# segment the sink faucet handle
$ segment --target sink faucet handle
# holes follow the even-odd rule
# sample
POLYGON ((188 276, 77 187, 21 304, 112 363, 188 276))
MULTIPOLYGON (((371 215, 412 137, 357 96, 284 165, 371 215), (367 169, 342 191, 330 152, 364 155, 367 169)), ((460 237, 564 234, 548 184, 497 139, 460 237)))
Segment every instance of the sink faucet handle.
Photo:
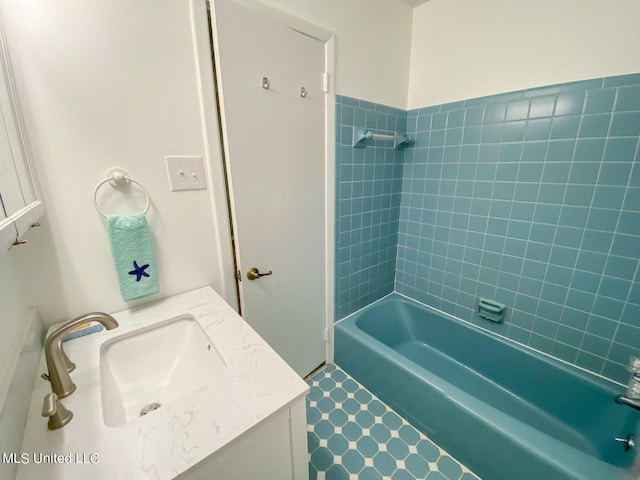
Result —
POLYGON ((72 362, 64 351, 64 350, 61 351, 62 359, 68 372, 72 372, 76 367, 75 363, 72 362))
MULTIPOLYGON (((62 354, 62 358, 67 370, 67 372, 69 372, 73 371, 76 367, 75 363, 69 360, 68 356, 63 351, 62 354)), ((50 381, 50 377, 48 373, 41 373, 40 377, 47 381, 50 381)))
POLYGON ((73 413, 66 408, 61 402, 55 393, 51 392, 44 397, 42 413, 42 417, 48 417, 48 428, 51 430, 59 429, 69 423, 73 417, 73 413))

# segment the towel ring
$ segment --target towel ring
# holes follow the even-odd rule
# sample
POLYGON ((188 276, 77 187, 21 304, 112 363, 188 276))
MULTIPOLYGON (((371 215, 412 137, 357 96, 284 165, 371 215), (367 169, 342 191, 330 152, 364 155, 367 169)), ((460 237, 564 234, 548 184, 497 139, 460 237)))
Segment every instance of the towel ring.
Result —
POLYGON ((98 207, 97 195, 101 186, 109 182, 114 182, 116 187, 128 183, 132 183, 138 186, 146 195, 146 204, 143 213, 144 215, 148 212, 150 205, 150 195, 146 189, 137 181, 130 177, 125 170, 114 168, 107 172, 108 177, 98 183, 94 190, 94 205, 98 213, 105 218, 109 217, 98 207))

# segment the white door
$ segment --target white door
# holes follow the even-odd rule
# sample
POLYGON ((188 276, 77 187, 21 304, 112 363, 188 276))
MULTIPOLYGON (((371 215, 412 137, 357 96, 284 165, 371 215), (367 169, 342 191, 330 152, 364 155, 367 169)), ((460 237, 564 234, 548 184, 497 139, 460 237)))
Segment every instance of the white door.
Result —
POLYGON ((213 13, 214 49, 234 227, 237 262, 242 275, 240 286, 242 315, 299 375, 305 376, 324 362, 326 357, 325 334, 326 322, 325 283, 325 95, 323 91, 324 43, 298 32, 271 18, 227 0, 215 0, 213 13), (246 277, 250 268, 257 268, 261 274, 273 273, 253 280, 246 277))

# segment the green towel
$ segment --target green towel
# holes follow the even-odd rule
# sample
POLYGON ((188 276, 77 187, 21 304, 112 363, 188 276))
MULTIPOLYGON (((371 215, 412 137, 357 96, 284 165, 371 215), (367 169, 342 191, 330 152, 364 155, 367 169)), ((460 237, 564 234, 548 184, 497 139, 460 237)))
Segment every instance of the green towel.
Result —
POLYGON ((156 263, 151 236, 144 213, 137 213, 123 216, 109 216, 107 220, 108 234, 113 258, 118 277, 122 298, 127 301, 154 294, 159 292, 159 284, 156 263))

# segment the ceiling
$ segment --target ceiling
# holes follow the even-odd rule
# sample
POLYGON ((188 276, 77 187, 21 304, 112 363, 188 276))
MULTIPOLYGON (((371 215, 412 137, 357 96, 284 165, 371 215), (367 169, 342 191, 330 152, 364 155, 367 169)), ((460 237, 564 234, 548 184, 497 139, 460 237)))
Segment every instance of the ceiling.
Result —
POLYGON ((418 6, 427 2, 429 0, 402 0, 403 2, 408 4, 414 7, 418 6))

